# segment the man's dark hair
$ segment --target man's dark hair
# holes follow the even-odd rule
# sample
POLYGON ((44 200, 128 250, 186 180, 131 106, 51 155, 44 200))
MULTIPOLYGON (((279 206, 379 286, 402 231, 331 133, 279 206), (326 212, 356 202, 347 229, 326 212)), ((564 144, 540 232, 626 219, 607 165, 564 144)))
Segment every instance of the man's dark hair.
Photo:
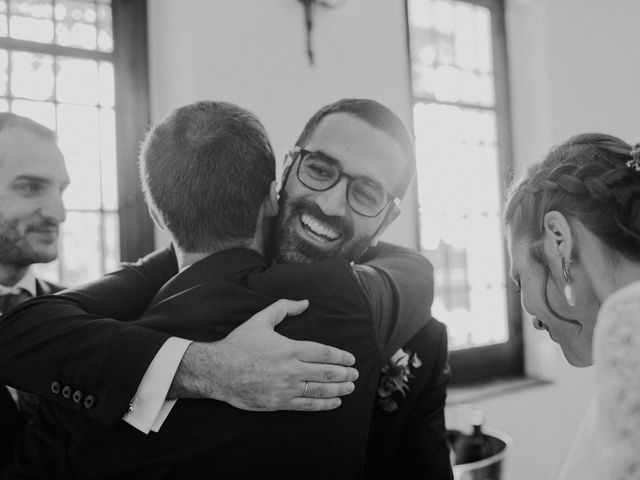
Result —
POLYGON ((345 113, 351 115, 380 130, 391 136, 401 148, 405 158, 405 164, 398 190, 404 195, 415 173, 415 156, 414 143, 411 135, 399 117, 390 109, 378 102, 370 99, 342 99, 323 107, 312 116, 305 126, 296 143, 299 147, 305 147, 321 120, 328 115, 336 113, 345 113))
POLYGON ((255 233, 257 216, 263 200, 268 193, 270 183, 275 177, 275 159, 266 131, 257 118, 251 113, 235 105, 224 102, 202 101, 176 109, 167 118, 148 133, 142 147, 139 164, 143 188, 148 204, 173 235, 178 245, 188 252, 210 251, 252 239, 255 233))
POLYGON ((36 136, 56 142, 57 138, 56 134, 50 129, 35 121, 29 118, 18 115, 8 112, 0 112, 0 131, 9 128, 19 128, 36 135, 36 136))

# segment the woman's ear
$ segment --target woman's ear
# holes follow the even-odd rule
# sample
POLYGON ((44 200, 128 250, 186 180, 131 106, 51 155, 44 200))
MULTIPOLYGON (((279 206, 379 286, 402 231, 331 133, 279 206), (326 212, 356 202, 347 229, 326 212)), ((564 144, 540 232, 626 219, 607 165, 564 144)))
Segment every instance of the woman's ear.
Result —
POLYGON ((548 211, 543 218, 543 223, 544 231, 543 240, 545 248, 548 254, 560 256, 567 261, 572 260, 571 256, 573 249, 573 245, 574 239, 570 225, 565 216, 561 213, 557 211, 548 211))
POLYGON ((265 218, 272 218, 277 216, 279 209, 277 189, 277 185, 274 179, 270 184, 268 193, 263 201, 263 209, 265 218))

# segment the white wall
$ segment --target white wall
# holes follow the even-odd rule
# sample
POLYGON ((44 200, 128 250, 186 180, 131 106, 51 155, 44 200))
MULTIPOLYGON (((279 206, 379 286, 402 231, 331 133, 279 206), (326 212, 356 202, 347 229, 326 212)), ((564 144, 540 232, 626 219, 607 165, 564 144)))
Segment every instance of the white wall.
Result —
MULTIPOLYGON (((255 112, 264 121, 278 155, 291 147, 304 122, 317 108, 339 98, 350 96, 375 98, 392 108, 410 125, 411 113, 403 0, 350 0, 339 9, 316 11, 313 38, 317 63, 312 67, 306 59, 302 9, 297 0, 149 0, 149 23, 152 120, 157 120, 175 107, 200 99, 229 100, 255 112)), ((592 130, 616 134, 628 141, 640 141, 640 0, 506 0, 515 162, 520 170, 524 164, 539 160, 549 147, 576 133, 592 130)), ((506 480, 555 479, 588 402, 592 380, 590 370, 575 370, 565 365, 558 348, 527 324, 525 328, 526 356, 529 371, 555 380, 553 385, 505 395, 477 404, 486 411, 488 424, 509 432, 515 441, 507 467, 506 480)), ((414 203, 408 200, 404 212, 386 238, 410 246, 415 244, 414 203)))

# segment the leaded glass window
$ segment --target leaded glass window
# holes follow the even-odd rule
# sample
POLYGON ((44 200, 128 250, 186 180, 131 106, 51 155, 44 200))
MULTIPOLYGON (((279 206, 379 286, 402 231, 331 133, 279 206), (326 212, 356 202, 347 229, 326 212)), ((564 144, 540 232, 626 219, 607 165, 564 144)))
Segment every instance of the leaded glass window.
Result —
POLYGON ((112 9, 111 0, 85 1, 75 0, 0 0, 0 111, 10 111, 31 118, 56 131, 72 183, 64 196, 68 217, 61 227, 58 261, 39 266, 39 274, 48 279, 66 285, 73 285, 93 279, 115 267, 120 262, 116 144, 112 9))
POLYGON ((434 265, 435 285, 434 316, 447 324, 450 348, 455 351, 508 343, 517 333, 510 327, 505 253, 501 222, 501 211, 507 159, 504 154, 509 142, 502 125, 507 122, 506 93, 497 87, 506 85, 505 71, 497 71, 495 36, 498 14, 502 12, 501 2, 444 0, 408 0, 408 8, 412 85, 414 101, 413 116, 416 141, 420 236, 421 249, 434 265))

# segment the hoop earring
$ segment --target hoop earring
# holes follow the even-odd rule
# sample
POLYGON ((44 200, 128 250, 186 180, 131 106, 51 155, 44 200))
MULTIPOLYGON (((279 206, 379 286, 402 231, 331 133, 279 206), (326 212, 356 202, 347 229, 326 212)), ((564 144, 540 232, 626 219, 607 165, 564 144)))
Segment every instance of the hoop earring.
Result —
POLYGON ((566 283, 563 290, 564 295, 567 302, 571 307, 576 307, 576 302, 575 296, 571 282, 570 273, 569 269, 570 269, 571 260, 567 260, 566 262, 564 258, 562 260, 562 270, 564 279, 566 283))

